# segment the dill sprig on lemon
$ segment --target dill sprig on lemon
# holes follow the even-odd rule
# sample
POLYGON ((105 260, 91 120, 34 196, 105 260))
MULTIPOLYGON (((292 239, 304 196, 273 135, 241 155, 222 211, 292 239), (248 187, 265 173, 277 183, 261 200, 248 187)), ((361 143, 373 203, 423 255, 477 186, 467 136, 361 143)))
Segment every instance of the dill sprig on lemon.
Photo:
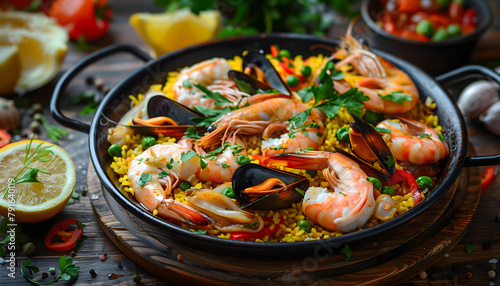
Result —
POLYGON ((59 213, 66 205, 73 191, 76 180, 75 168, 69 155, 61 147, 45 141, 37 140, 26 140, 10 144, 0 149, 0 215, 10 219, 11 217, 15 222, 32 223, 44 221, 59 213))

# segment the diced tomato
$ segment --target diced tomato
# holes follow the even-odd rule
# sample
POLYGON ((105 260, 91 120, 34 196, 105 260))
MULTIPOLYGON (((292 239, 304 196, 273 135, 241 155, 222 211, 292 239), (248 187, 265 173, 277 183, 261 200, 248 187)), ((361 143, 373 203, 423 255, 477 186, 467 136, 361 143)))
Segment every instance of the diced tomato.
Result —
POLYGON ((477 23, 477 14, 475 10, 473 9, 466 9, 463 15, 462 21, 463 29, 463 33, 466 34, 472 33, 476 29, 477 23))
POLYGON ((399 8, 400 12, 405 13, 414 13, 422 10, 422 5, 421 7, 420 1, 416 0, 402 0, 400 3, 399 8))
POLYGON ((442 15, 433 13, 429 15, 429 20, 431 20, 436 28, 441 27, 446 27, 453 22, 448 18, 442 15))
POLYGON ((8 132, 3 129, 0 129, 0 148, 5 146, 10 143, 11 137, 11 136, 8 132))
POLYGON ((488 166, 483 172, 481 178, 481 193, 493 184, 496 175, 495 172, 495 167, 493 166, 488 166))
POLYGON ((75 245, 76 241, 82 236, 83 229, 76 225, 76 228, 72 230, 68 230, 71 225, 75 225, 78 221, 78 220, 72 218, 68 218, 60 221, 55 224, 50 230, 45 239, 45 243, 46 247, 50 250, 57 251, 64 251, 72 249, 75 245))
POLYGON ((448 13, 450 18, 454 20, 458 20, 462 18, 463 14, 463 6, 455 2, 452 2, 449 6, 449 8, 448 13))
POLYGON ((277 57, 279 55, 279 51, 275 45, 271 45, 270 50, 271 54, 273 57, 277 57))

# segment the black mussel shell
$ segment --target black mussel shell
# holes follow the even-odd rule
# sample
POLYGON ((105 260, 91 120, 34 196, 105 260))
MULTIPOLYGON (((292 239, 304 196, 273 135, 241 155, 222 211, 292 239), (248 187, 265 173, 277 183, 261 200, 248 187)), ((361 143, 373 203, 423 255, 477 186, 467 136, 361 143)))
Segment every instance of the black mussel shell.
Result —
POLYGON ((295 189, 299 189, 305 192, 310 186, 309 181, 305 177, 291 173, 254 164, 244 164, 235 171, 232 178, 232 183, 233 189, 240 203, 244 204, 243 209, 264 210, 278 209, 290 207, 294 203, 298 203, 303 199, 303 195, 295 189), (246 188, 255 186, 271 178, 277 178, 287 185, 286 187, 275 193, 265 195, 258 198, 248 196, 243 192, 246 188))
POLYGON ((253 95, 261 92, 271 91, 275 89, 266 83, 262 82, 251 76, 239 71, 233 70, 228 71, 228 77, 235 82, 239 90, 248 94, 253 95))
POLYGON ((183 105, 174 100, 162 95, 158 95, 150 98, 148 105, 148 114, 149 118, 161 116, 165 116, 170 118, 174 120, 177 124, 182 125, 195 125, 197 124, 190 119, 197 117, 207 117, 204 114, 183 105))
POLYGON ((255 66, 261 69, 269 83, 272 87, 281 93, 289 95, 292 94, 287 85, 283 81, 269 60, 263 54, 253 51, 255 52, 250 52, 244 56, 243 61, 243 70, 247 67, 251 67, 255 66))
POLYGON ((340 153, 348 157, 358 163, 361 169, 365 172, 368 177, 374 177, 378 179, 383 182, 387 181, 387 180, 391 177, 385 173, 387 172, 382 172, 378 170, 370 164, 364 161, 359 159, 358 157, 339 148, 335 146, 334 145, 335 151, 335 152, 340 153))

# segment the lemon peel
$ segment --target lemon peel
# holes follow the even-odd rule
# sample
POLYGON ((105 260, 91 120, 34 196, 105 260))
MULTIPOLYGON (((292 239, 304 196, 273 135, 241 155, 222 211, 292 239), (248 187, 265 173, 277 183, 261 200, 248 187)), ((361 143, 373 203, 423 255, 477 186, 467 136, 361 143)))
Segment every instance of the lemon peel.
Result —
POLYGON ((221 24, 221 15, 219 11, 201 11, 198 16, 187 9, 182 9, 174 12, 154 14, 148 13, 137 13, 132 15, 129 20, 130 25, 133 27, 142 39, 152 50, 153 56, 157 57, 164 54, 184 47, 213 39, 218 32, 221 24))

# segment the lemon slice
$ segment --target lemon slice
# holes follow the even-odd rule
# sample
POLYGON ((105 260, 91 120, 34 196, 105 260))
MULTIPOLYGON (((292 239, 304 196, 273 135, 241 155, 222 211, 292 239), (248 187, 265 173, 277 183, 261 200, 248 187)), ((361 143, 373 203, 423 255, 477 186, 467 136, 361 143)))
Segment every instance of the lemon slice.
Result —
POLYGON ((21 74, 21 62, 19 52, 17 46, 0 46, 0 74, 2 79, 0 82, 0 94, 6 94, 11 93, 14 89, 19 78, 21 74))
MULTIPOLYGON (((30 150, 31 155, 39 145, 42 144, 40 148, 51 146, 47 150, 53 151, 48 155, 40 160, 35 160, 29 167, 43 170, 51 174, 39 172, 37 178, 40 183, 21 183, 14 185, 12 184, 16 176, 23 167, 23 163, 26 157, 26 150, 31 140, 26 140, 10 144, 0 149, 0 215, 10 219, 13 218, 15 222, 30 223, 40 222, 49 219, 61 211, 66 205, 74 189, 76 178, 74 165, 69 155, 60 147, 51 143, 39 140, 33 140, 30 150)), ((18 179, 30 169, 26 167, 17 178, 18 179)))
MULTIPOLYGON (((67 51, 68 34, 66 30, 58 25, 54 20, 40 13, 32 13, 13 11, 4 13, 0 12, 0 47, 17 46, 21 64, 21 74, 14 88, 5 91, 1 90, 0 94, 5 94, 14 92, 22 93, 36 89, 44 85, 57 75, 64 58, 67 51)), ((0 75, 2 78, 8 74, 4 70, 0 70, 0 75)))
POLYGON ((221 22, 221 16, 219 11, 204 11, 195 16, 188 8, 170 13, 153 14, 147 13, 137 13, 132 15, 129 21, 131 26, 134 27, 138 34, 151 49, 156 57, 181 48, 213 39, 218 32, 221 22))

